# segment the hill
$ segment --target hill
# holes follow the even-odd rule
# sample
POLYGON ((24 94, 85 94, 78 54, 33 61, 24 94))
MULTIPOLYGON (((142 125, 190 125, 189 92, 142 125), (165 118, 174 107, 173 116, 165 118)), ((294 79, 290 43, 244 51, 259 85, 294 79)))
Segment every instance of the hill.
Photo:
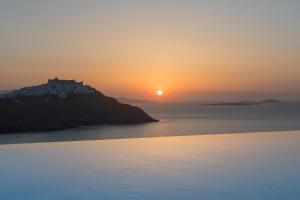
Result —
POLYGON ((90 86, 74 80, 60 80, 56 78, 49 80, 44 84, 22 88, 5 94, 1 94, 0 101, 0 133, 31 131, 57 130, 62 129, 81 126, 109 124, 127 124, 153 122, 157 121, 148 115, 140 108, 119 102, 114 98, 106 96, 90 86))

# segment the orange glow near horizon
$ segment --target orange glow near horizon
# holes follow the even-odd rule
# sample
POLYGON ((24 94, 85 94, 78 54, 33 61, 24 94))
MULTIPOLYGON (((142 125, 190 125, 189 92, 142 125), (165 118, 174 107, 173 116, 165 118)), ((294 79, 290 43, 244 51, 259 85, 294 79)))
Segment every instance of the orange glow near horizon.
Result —
POLYGON ((125 3, 116 4, 109 1, 95 1, 88 3, 81 1, 70 4, 62 4, 55 1, 40 2, 43 12, 36 12, 34 4, 24 9, 24 20, 19 20, 19 9, 25 6, 11 1, 0 3, 0 7, 6 12, 1 12, 0 22, 4 25, 0 40, 3 44, 0 48, 0 90, 8 90, 45 83, 49 78, 74 79, 90 85, 108 96, 150 100, 169 101, 187 100, 192 101, 214 100, 221 101, 230 98, 234 100, 245 100, 271 98, 300 100, 300 83, 299 30, 300 6, 299 2, 279 3, 287 6, 276 6, 272 3, 262 3, 258 0, 254 0, 250 8, 242 3, 215 2, 209 1, 195 1, 188 3, 184 1, 174 2, 139 1, 131 4, 125 3), (157 90, 163 90, 164 95, 157 94, 157 90), (41 19, 39 13, 45 14, 41 19))

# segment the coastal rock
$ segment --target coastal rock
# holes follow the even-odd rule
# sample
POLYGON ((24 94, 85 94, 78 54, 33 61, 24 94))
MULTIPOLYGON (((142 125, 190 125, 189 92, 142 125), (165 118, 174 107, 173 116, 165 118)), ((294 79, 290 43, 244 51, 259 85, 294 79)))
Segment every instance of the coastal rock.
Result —
POLYGON ((111 97, 106 96, 90 86, 82 84, 84 82, 77 82, 73 80, 60 80, 57 78, 50 80, 45 84, 35 86, 27 87, 7 93, 1 94, 0 103, 0 133, 32 131, 58 130, 68 128, 82 126, 108 124, 124 124, 139 123, 154 122, 158 121, 148 115, 140 108, 126 104, 122 104, 115 99, 111 97))

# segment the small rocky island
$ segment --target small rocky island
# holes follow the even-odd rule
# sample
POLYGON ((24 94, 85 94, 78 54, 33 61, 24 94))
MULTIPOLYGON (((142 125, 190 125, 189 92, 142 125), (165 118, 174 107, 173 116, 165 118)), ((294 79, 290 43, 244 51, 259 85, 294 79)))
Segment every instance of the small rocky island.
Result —
POLYGON ((35 131, 42 131, 57 130, 82 126, 109 124, 128 124, 152 122, 158 121, 148 115, 140 108, 126 104, 122 104, 115 99, 111 97, 106 96, 90 86, 74 80, 61 80, 57 78, 53 79, 49 79, 47 83, 40 85, 23 88, 6 93, 0 95, 0 133, 35 131))

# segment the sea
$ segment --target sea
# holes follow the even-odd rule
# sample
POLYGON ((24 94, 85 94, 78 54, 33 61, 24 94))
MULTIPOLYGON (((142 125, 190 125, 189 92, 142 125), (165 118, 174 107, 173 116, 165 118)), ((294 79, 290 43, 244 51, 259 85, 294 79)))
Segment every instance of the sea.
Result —
POLYGON ((111 125, 87 127, 50 132, 7 134, 0 135, 0 199, 15 200, 43 200, 58 199, 87 200, 110 199, 151 200, 155 199, 168 200, 196 200, 200 199, 209 200, 300 200, 300 103, 263 104, 251 105, 207 105, 199 103, 165 103, 143 102, 135 104, 141 107, 152 116, 161 122, 136 125, 111 125))

